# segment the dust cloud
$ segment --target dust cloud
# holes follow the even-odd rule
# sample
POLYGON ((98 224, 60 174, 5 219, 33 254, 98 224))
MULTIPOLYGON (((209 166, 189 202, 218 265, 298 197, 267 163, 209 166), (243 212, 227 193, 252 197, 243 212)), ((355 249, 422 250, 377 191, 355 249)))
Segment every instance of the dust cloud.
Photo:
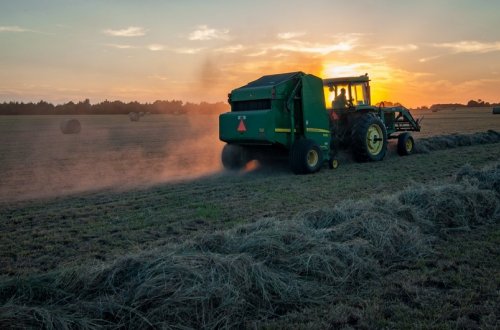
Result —
POLYGON ((17 117, 15 124, 0 133, 3 141, 0 147, 1 169, 0 184, 0 202, 8 202, 62 196, 75 193, 97 191, 103 189, 124 190, 139 187, 145 187, 168 182, 193 179, 214 174, 221 171, 220 153, 224 144, 218 139, 218 115, 147 115, 138 122, 131 122, 127 116, 115 115, 113 116, 77 116, 83 126, 80 134, 66 135, 60 133, 59 122, 66 118, 62 116, 17 117))

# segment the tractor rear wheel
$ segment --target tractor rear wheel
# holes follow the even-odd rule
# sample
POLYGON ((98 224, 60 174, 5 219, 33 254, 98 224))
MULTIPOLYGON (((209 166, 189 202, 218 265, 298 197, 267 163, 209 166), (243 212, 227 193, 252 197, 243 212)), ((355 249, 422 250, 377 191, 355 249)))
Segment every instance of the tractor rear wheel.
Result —
POLYGON ((296 174, 305 174, 317 172, 321 167, 323 163, 323 154, 320 148, 313 140, 307 139, 297 139, 293 144, 291 148, 289 158, 290 164, 292 171, 296 174))
POLYGON ((375 161, 381 161, 385 156, 387 148, 387 132, 385 126, 379 118, 372 114, 364 114, 353 125, 351 136, 352 149, 354 157, 358 162, 375 161))
POLYGON ((238 170, 242 168, 247 164, 248 160, 248 154, 244 147, 239 145, 227 144, 223 148, 221 157, 222 163, 225 168, 229 170, 238 170))
POLYGON ((398 138, 397 150, 399 155, 404 156, 412 154, 414 150, 414 140, 410 133, 406 132, 399 135, 398 138))

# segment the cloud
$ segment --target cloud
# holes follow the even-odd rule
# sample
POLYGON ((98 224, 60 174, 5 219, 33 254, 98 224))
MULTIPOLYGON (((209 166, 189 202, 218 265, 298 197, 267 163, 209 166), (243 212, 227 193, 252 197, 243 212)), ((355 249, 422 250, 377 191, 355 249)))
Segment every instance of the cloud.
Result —
POLYGON ((122 49, 130 49, 135 48, 137 47, 129 45, 123 44, 105 44, 108 46, 113 48, 122 49))
POLYGON ((251 57, 255 57, 262 56, 267 54, 267 50, 260 50, 262 51, 258 51, 253 53, 246 54, 246 56, 251 57))
POLYGON ((103 33, 107 35, 113 36, 124 37, 131 37, 144 36, 146 33, 146 29, 139 27, 132 26, 127 28, 123 29, 116 30, 110 29, 103 30, 103 33))
POLYGON ((500 42, 495 42, 485 43, 477 41, 460 41, 456 42, 433 44, 430 46, 442 49, 446 49, 450 51, 448 54, 440 54, 419 59, 419 62, 424 63, 440 58, 446 55, 453 54, 474 53, 479 54, 483 54, 493 52, 500 51, 500 42))
POLYGON ((175 51, 173 52, 180 54, 187 54, 191 55, 200 53, 201 51, 205 49, 206 48, 177 48, 172 50, 175 51))
POLYGON ((291 40, 286 43, 278 44, 271 47, 272 50, 292 52, 296 52, 314 54, 324 55, 328 54, 332 52, 346 52, 351 50, 355 47, 349 42, 341 42, 333 44, 323 44, 306 42, 294 40, 291 40))
POLYGON ((343 34, 338 34, 328 37, 332 40, 329 42, 314 42, 296 39, 295 38, 306 35, 306 32, 283 32, 276 35, 279 40, 271 44, 269 43, 265 43, 257 44, 252 47, 253 52, 246 54, 247 57, 258 57, 266 55, 277 58, 280 57, 287 57, 292 54, 301 55, 324 56, 334 52, 348 52, 354 49, 358 44, 358 40, 361 35, 357 33, 343 34))
POLYGON ((434 47, 441 48, 450 49, 454 53, 485 53, 497 51, 500 51, 500 42, 485 43, 477 41, 458 41, 460 42, 433 44, 434 47))
MULTIPOLYGON (((326 55, 335 52, 347 52, 352 50, 356 45, 361 34, 354 33, 346 34, 338 34, 331 36, 331 42, 325 43, 312 42, 293 39, 305 35, 305 32, 284 32, 278 34, 277 37, 283 41, 276 44, 265 47, 261 47, 261 51, 277 51, 282 53, 281 55, 287 55, 282 52, 289 53, 300 53, 318 55, 326 55)), ((261 52, 256 52, 259 56, 261 52)))
POLYGON ((30 32, 33 30, 27 30, 29 29, 22 28, 18 26, 0 26, 0 32, 30 32))
POLYGON ((197 29, 190 33, 188 37, 189 40, 210 40, 217 39, 228 40, 230 39, 229 34, 229 30, 225 29, 223 30, 219 30, 211 28, 210 28, 206 25, 201 25, 197 27, 197 29))
POLYGON ((283 33, 278 33, 277 36, 278 39, 282 39, 286 40, 295 38, 303 36, 307 33, 304 32, 281 32, 283 33))
POLYGON ((409 44, 405 45, 393 45, 383 46, 379 48, 379 50, 384 52, 391 53, 405 52, 418 50, 420 48, 416 45, 412 44, 409 44))
POLYGON ((169 77, 164 75, 159 74, 156 74, 148 76, 148 78, 162 81, 166 81, 169 80, 169 77))
POLYGON ((419 46, 412 44, 407 44, 403 45, 389 45, 377 47, 370 48, 370 47, 363 51, 363 55, 371 58, 377 60, 384 60, 387 56, 400 53, 407 53, 419 50, 419 46))
POLYGON ((105 44, 106 46, 118 49, 145 49, 153 52, 168 51, 180 54, 196 54, 200 52, 206 48, 173 48, 166 45, 155 43, 147 45, 138 46, 134 46, 125 44, 114 44, 105 44))
POLYGON ((25 28, 18 26, 0 26, 0 33, 4 32, 7 33, 18 33, 29 32, 33 33, 46 34, 48 35, 50 33, 47 33, 30 29, 25 28))
POLYGON ((419 61, 420 63, 424 63, 434 60, 443 56, 444 55, 437 55, 435 56, 431 56, 423 58, 420 58, 419 61))
POLYGON ((243 45, 239 44, 235 45, 233 45, 216 49, 215 48, 215 52, 229 53, 231 54, 236 53, 245 49, 243 45))
POLYGON ((151 44, 146 47, 151 51, 161 51, 165 49, 165 46, 160 44, 151 44))

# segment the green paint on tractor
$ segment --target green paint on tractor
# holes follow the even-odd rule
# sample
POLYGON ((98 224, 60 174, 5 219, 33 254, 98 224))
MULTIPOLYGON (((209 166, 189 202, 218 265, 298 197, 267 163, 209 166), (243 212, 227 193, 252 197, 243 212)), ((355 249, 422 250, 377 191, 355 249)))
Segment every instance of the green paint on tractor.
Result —
POLYGON ((336 155, 339 149, 350 149, 358 161, 372 161, 381 160, 385 156, 388 139, 398 138, 398 152, 401 144, 401 155, 410 154, 413 149, 413 139, 408 131, 420 131, 419 121, 414 120, 408 109, 401 106, 395 107, 371 106, 369 76, 323 79, 300 71, 264 76, 230 92, 228 101, 232 110, 219 116, 219 135, 221 140, 227 143, 222 152, 222 162, 225 168, 237 170, 253 159, 264 161, 271 158, 287 156, 293 173, 302 174, 317 172, 326 162, 332 169, 338 166, 336 155), (338 102, 342 99, 341 93, 345 93, 344 104, 338 102))

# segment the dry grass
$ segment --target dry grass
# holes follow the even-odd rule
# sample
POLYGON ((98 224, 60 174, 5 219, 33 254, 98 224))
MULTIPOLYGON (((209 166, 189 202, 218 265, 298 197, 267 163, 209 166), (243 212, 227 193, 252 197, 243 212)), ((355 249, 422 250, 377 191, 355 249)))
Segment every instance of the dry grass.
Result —
POLYGON ((370 283, 388 272, 399 264, 414 261, 433 253, 433 242, 448 238, 457 231, 471 231, 482 226, 500 223, 500 164, 479 171, 466 167, 459 171, 454 183, 431 186, 411 186, 396 194, 359 201, 349 200, 329 209, 315 210, 299 213, 292 219, 283 221, 268 219, 211 234, 202 234, 186 242, 167 246, 161 249, 127 257, 102 267, 70 269, 16 279, 5 279, 0 284, 0 327, 15 324, 20 327, 69 328, 116 327, 139 328, 201 328, 244 327, 278 318, 305 308, 325 306, 340 294, 355 294, 359 289, 370 290, 370 283))
POLYGON ((466 146, 495 143, 500 142, 500 132, 493 130, 489 130, 486 132, 478 132, 470 134, 461 134, 441 135, 425 138, 418 139, 415 144, 415 153, 427 153, 431 151, 448 149, 466 146))

